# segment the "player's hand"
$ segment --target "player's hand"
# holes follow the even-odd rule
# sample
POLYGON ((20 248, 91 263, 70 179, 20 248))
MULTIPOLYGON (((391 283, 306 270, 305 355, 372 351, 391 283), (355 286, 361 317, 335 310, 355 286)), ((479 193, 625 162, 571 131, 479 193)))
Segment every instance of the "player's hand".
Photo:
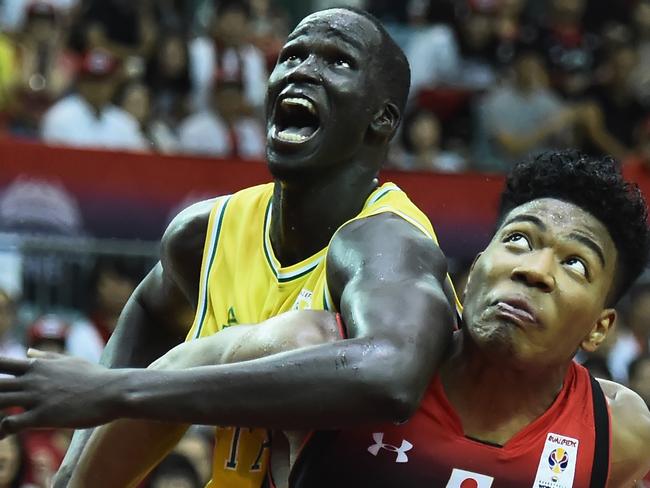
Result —
POLYGON ((113 419, 110 413, 111 383, 114 372, 106 368, 77 358, 52 353, 30 350, 28 359, 17 359, 0 357, 0 372, 14 376, 0 378, 0 409, 15 407, 23 408, 24 412, 9 415, 0 420, 0 438, 29 428, 83 428, 105 423, 113 419))

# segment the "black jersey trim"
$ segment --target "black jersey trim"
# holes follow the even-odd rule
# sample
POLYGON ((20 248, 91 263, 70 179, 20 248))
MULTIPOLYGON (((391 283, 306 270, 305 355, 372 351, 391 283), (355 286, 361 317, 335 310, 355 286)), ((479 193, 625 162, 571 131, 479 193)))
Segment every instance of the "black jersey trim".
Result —
POLYGON ((595 439, 595 444, 593 462, 591 474, 590 488, 605 488, 609 476, 610 458, 610 417, 606 399, 603 391, 599 383, 594 377, 590 375, 591 382, 594 413, 595 439))

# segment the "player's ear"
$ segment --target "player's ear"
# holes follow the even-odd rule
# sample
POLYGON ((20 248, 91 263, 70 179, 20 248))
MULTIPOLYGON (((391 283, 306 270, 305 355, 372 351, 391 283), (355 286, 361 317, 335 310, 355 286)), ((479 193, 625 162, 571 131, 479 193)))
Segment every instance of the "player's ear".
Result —
POLYGON ((384 141, 391 138, 395 132, 401 119, 401 114, 398 108, 394 103, 387 101, 381 109, 374 114, 370 127, 372 134, 379 139, 384 141))
POLYGON ((617 315, 616 310, 609 308, 602 311, 598 319, 588 334, 583 340, 580 347, 587 352, 593 352, 597 350, 604 341, 614 326, 616 321, 617 315))

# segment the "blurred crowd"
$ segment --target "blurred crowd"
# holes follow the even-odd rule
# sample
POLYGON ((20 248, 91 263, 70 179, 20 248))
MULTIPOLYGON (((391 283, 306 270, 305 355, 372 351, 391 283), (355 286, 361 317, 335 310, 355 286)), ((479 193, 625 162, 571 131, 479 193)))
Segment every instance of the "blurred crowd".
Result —
POLYGON ((0 9, 0 108, 2 129, 7 135, 57 144, 262 160, 265 146, 264 101, 266 80, 286 36, 300 13, 341 3, 364 7, 379 17, 406 52, 413 70, 410 106, 388 161, 391 167, 410 170, 506 172, 512 163, 535 151, 574 145, 590 153, 611 154, 624 163, 650 166, 650 0, 638 0, 572 0, 412 0, 401 2, 382 0, 312 1, 264 0, 4 0, 0 9))
MULTIPOLYGON (((43 314, 43 310, 36 311, 20 298, 0 288, 0 355, 19 358, 25 356, 28 348, 80 357, 97 363, 105 345, 116 325, 118 317, 128 298, 142 277, 139 267, 134 267, 127 258, 98 258, 94 271, 87 284, 90 290, 90 297, 84 310, 77 311, 56 309, 43 314)), ((0 441, 0 488, 50 488, 52 479, 65 455, 71 439, 72 431, 59 429, 26 432, 0 441)), ((209 427, 194 426, 188 432, 167 459, 138 488, 202 488, 209 479, 211 472, 212 447, 214 431, 209 427)))
MULTIPOLYGON (((406 52, 412 67, 411 96, 402 128, 389 154, 388 167, 406 170, 506 172, 513 163, 536 151, 574 145, 589 153, 610 154, 626 164, 650 169, 650 0, 589 0, 363 0, 302 2, 297 0, 0 0, 0 131, 6 136, 60 145, 260 160, 265 153, 264 101, 266 80, 289 30, 305 11, 346 3, 366 8, 379 17, 406 52)), ((0 288, 0 355, 23 357, 29 347, 78 356, 96 363, 116 323, 119 313, 142 276, 123 259, 99 259, 87 285, 89 297, 82 311, 35 310, 22 298, 0 288)), ((631 386, 650 404, 650 283, 647 278, 624 300, 616 329, 605 346, 593 355, 577 355, 596 375, 631 386)), ((35 431, 0 441, 0 487, 48 487, 70 441, 70 431, 35 431)), ((202 487, 210 474, 212 431, 207 427, 194 427, 141 488, 202 487)), ((51 208, 66 229, 79 225, 76 207, 38 188, 28 194, 64 204, 36 206, 51 208)), ((6 224, 14 213, 22 223, 30 206, 18 198, 11 206, 6 191, 0 214, 6 224)))

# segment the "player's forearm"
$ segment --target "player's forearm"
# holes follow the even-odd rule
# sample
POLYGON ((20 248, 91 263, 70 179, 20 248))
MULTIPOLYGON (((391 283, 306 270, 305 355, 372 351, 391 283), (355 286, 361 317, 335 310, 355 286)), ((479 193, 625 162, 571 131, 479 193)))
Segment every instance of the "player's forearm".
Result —
POLYGON ((110 424, 95 429, 72 475, 68 488, 112 488, 119 487, 128 488, 137 486, 153 467, 170 452, 187 430, 187 426, 140 420, 119 420, 110 424))
POLYGON ((414 392, 410 379, 414 351, 405 344, 399 352, 394 345, 366 339, 353 339, 275 355, 271 357, 229 365, 200 367, 182 371, 126 370, 118 373, 121 377, 115 381, 113 398, 107 401, 119 406, 114 411, 116 417, 143 418, 174 422, 225 425, 260 426, 283 429, 332 428, 354 425, 364 422, 404 420, 413 410, 412 394, 418 399, 423 390, 414 392))

